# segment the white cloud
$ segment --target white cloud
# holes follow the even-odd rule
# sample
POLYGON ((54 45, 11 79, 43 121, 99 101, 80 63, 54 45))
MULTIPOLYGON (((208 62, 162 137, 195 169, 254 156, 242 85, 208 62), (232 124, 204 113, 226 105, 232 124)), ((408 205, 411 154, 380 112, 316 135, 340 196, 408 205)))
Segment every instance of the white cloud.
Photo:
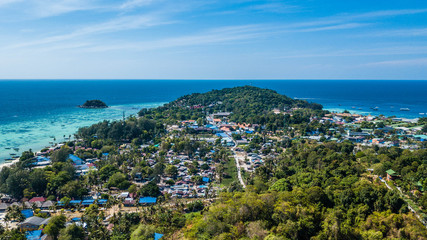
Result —
POLYGON ((263 31, 264 27, 261 25, 245 25, 241 26, 234 26, 211 29, 201 33, 178 37, 172 37, 160 39, 153 41, 134 42, 132 43, 109 44, 99 45, 85 50, 98 52, 122 50, 143 51, 149 51, 159 49, 188 46, 196 46, 212 44, 220 44, 256 38, 262 36, 268 35, 269 33, 263 31))
POLYGON ((427 58, 418 58, 414 59, 407 59, 397 60, 383 61, 368 63, 363 66, 389 66, 398 67, 417 66, 427 66, 427 58))
POLYGON ((17 2, 21 2, 24 0, 0 0, 0 7, 5 6, 10 4, 19 3, 17 2))
POLYGON ((129 0, 121 4, 119 8, 122 9, 131 9, 143 6, 151 5, 149 4, 153 3, 153 0, 129 0))
POLYGON ((172 22, 164 21, 159 19, 154 15, 138 15, 134 16, 126 16, 117 18, 103 23, 86 26, 68 34, 58 35, 53 36, 34 41, 17 44, 5 47, 7 49, 21 48, 41 45, 54 43, 88 36, 93 35, 115 32, 142 28, 155 26, 165 24, 169 24, 172 22))
POLYGON ((304 28, 297 31, 302 32, 313 32, 324 31, 341 30, 357 28, 362 27, 367 25, 369 24, 353 23, 343 23, 345 24, 340 24, 325 26, 310 28, 304 28))

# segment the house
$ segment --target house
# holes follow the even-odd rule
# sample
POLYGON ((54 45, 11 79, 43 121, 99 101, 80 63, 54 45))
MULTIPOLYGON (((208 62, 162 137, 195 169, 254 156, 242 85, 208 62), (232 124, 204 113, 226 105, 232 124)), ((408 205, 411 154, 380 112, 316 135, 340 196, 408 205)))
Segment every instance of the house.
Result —
POLYGON ((133 198, 125 198, 124 205, 126 207, 133 207, 135 203, 135 202, 133 198))
POLYGON ((26 210, 21 210, 22 215, 26 218, 29 218, 34 216, 34 214, 32 210, 30 209, 24 209, 26 210))
POLYGON ((25 234, 26 239, 29 240, 38 240, 42 239, 43 234, 42 231, 42 230, 36 230, 32 231, 27 231, 25 234))
POLYGON ((26 202, 23 203, 23 207, 24 209, 28 209, 32 208, 32 204, 31 203, 26 201, 26 202))
POLYGON ((162 238, 163 236, 163 234, 155 233, 154 234, 154 240, 158 240, 162 238))
POLYGON ((106 204, 108 200, 106 199, 98 199, 97 202, 98 205, 105 205, 106 204))
POLYGON ((29 231, 38 230, 42 225, 46 225, 49 222, 50 218, 47 219, 35 216, 27 218, 24 222, 23 222, 19 224, 20 229, 22 230, 29 231))
POLYGON ((43 202, 39 201, 35 201, 37 202, 33 202, 32 205, 33 206, 35 206, 37 208, 41 208, 43 204, 43 202))
POLYGON ((38 202, 45 202, 46 200, 46 198, 42 197, 34 197, 28 201, 31 203, 38 202))
POLYGON ((241 139, 243 140, 236 140, 237 145, 247 145, 249 142, 245 139, 241 139))
POLYGON ((84 206, 91 206, 89 205, 94 204, 95 200, 91 199, 85 199, 87 200, 83 200, 81 204, 84 206))
POLYGON ((6 212, 7 208, 8 210, 9 204, 5 203, 0 203, 0 212, 6 212))
POLYGON ((386 171, 387 175, 387 181, 390 181, 395 179, 398 178, 398 175, 394 170, 390 169, 386 171))
POLYGON ((70 203, 70 205, 77 206, 81 204, 82 200, 71 200, 70 203))
POLYGON ((143 205, 155 204, 157 202, 157 198, 155 197, 140 197, 139 203, 143 205))
POLYGON ((83 160, 76 156, 72 154, 69 154, 68 159, 66 160, 70 159, 72 160, 74 165, 81 165, 83 164, 83 160))
POLYGON ((48 210, 53 206, 54 206, 54 203, 51 201, 47 201, 43 203, 41 207, 41 209, 48 210))
POLYGON ((129 194, 129 192, 123 192, 117 197, 120 198, 128 198, 129 194))

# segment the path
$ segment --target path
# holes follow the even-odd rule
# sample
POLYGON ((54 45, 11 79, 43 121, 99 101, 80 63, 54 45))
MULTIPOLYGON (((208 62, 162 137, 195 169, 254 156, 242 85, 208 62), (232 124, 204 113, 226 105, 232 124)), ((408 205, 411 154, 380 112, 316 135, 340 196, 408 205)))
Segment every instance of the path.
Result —
POLYGON ((235 150, 237 147, 237 143, 233 138, 233 141, 235 145, 231 150, 232 150, 234 154, 234 158, 236 163, 237 172, 238 174, 238 178, 243 188, 246 188, 246 185, 243 180, 241 172, 240 162, 240 158, 243 158, 239 156, 238 155, 236 150, 235 150))
MULTIPOLYGON (((403 200, 407 203, 408 207, 408 208, 418 219, 427 229, 427 222, 419 215, 417 211, 413 209, 409 202, 405 200, 404 195, 400 188, 401 187, 396 187, 399 193, 399 195, 401 195, 403 200)), ((380 181, 384 183, 389 190, 393 191, 396 189, 394 189, 388 185, 388 184, 385 180, 380 177, 379 176, 380 181)))

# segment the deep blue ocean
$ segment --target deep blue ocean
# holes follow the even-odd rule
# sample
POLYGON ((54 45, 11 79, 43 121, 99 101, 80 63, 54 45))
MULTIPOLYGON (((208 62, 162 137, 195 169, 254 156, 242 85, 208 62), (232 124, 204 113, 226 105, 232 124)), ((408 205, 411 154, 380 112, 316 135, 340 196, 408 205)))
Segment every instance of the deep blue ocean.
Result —
POLYGON ((201 92, 228 87, 251 85, 275 90, 290 97, 320 103, 327 109, 335 111, 341 111, 345 109, 359 113, 414 118, 427 116, 427 81, 406 81, 310 80, 202 80, 55 80, 2 80, 0 84, 0 161, 9 157, 10 153, 17 153, 29 149, 38 150, 50 144, 64 140, 64 135, 67 137, 79 128, 105 119, 110 120, 122 118, 124 112, 126 116, 138 113, 139 108, 148 107, 156 107, 186 94, 201 92), (75 107, 90 99, 100 99, 107 103, 112 108, 104 109, 82 109, 75 107), (4 149, 8 147, 21 149, 18 151, 4 149), (400 111, 401 108, 407 108, 411 111, 400 111), (378 111, 373 110, 376 106, 378 111))

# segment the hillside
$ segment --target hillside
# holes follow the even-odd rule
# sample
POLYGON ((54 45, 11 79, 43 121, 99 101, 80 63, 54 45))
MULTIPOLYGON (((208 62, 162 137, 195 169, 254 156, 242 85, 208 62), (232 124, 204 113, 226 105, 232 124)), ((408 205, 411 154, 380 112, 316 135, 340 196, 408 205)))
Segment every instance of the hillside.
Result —
POLYGON ((296 100, 280 94, 272 90, 249 86, 243 86, 241 87, 227 88, 220 90, 213 90, 206 93, 195 93, 181 97, 176 100, 156 109, 142 109, 139 113, 140 116, 157 119, 162 118, 168 120, 186 120, 191 119, 196 120, 203 117, 204 113, 231 112, 230 120, 237 122, 262 123, 262 117, 266 117, 268 114, 272 114, 273 109, 285 110, 292 108, 305 108, 313 110, 322 110, 321 104, 312 103, 302 100, 296 100))

